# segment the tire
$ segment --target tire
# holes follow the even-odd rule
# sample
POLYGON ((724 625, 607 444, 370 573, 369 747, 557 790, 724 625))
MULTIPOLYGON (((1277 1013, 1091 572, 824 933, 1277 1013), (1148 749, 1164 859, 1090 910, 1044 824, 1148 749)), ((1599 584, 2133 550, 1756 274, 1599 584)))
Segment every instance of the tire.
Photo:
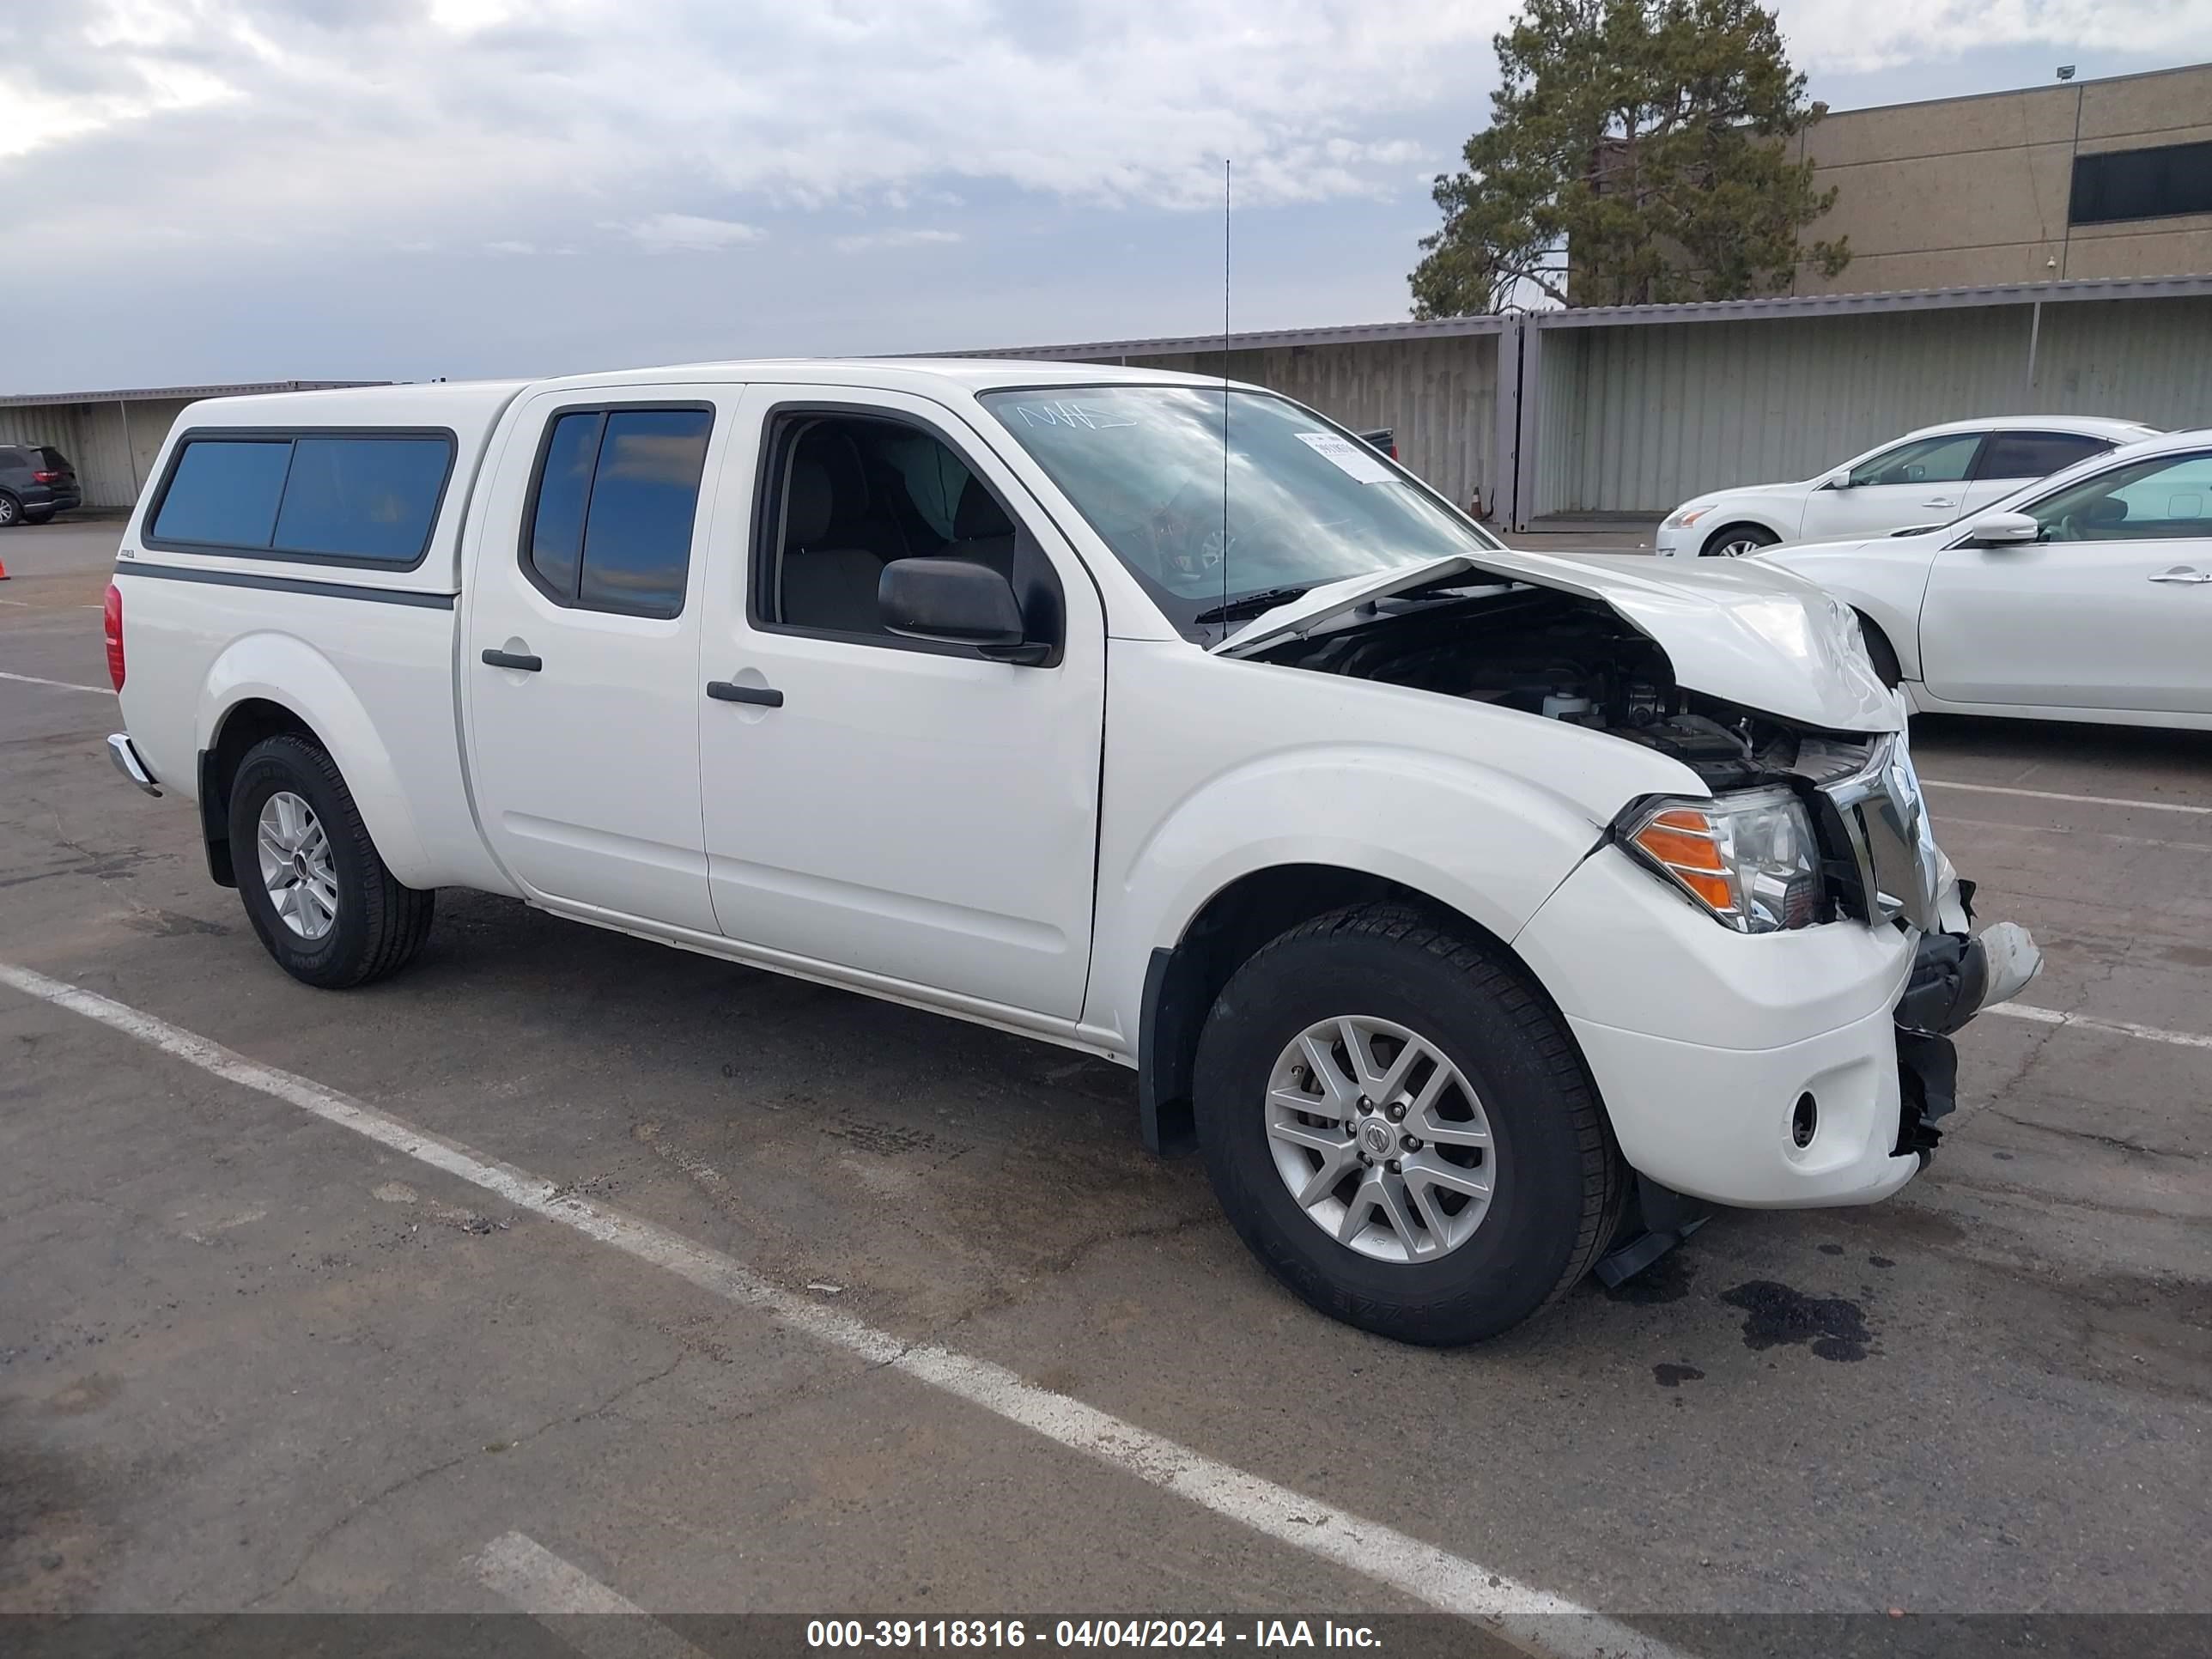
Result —
POLYGON ((267 738, 248 751, 230 781, 228 823, 232 860, 247 918, 271 957, 294 978, 319 988, 348 989, 387 976, 407 964, 421 948, 431 926, 435 893, 407 888, 395 878, 378 853, 337 767, 323 748, 306 738, 287 734, 267 738), (307 921, 297 926, 283 913, 264 870, 262 836, 265 808, 272 817, 320 828, 319 844, 309 829, 301 858, 326 874, 335 904, 316 900, 309 893, 290 892, 287 900, 307 921), (285 806, 282 797, 304 805, 307 813, 285 806))
POLYGON ((1778 544, 1781 538, 1762 526, 1749 523, 1737 523, 1723 526, 1707 539, 1701 550, 1701 556, 1738 556, 1760 548, 1778 544))
POLYGON ((22 521, 21 509, 15 497, 4 491, 0 491, 0 529, 14 528, 22 521))
MULTIPOLYGON (((1334 912, 1288 932, 1253 955, 1230 980, 1201 1029, 1193 1093, 1199 1139, 1218 1198, 1234 1227, 1268 1271, 1316 1309, 1357 1327, 1407 1343, 1442 1347, 1481 1341, 1510 1329, 1564 1295, 1587 1273, 1616 1231, 1631 1183, 1595 1092, 1561 1018, 1518 969, 1494 952, 1398 906, 1371 905, 1334 912), (1486 1121, 1488 1148, 1452 1154, 1486 1159, 1492 1195, 1456 1243, 1430 1230, 1431 1254, 1380 1260, 1376 1253, 1404 1245, 1379 1208, 1352 1244, 1307 1210, 1279 1162, 1278 1084, 1301 1036, 1343 1015, 1402 1029, 1455 1068, 1474 1097, 1474 1127, 1486 1121)), ((1318 1179, 1328 1153, 1293 1149, 1285 1157, 1311 1159, 1318 1179)), ((1437 1142, 1401 1141, 1435 1157, 1446 1152, 1440 1130, 1437 1142)), ((1381 1167, 1346 1171, 1353 1180, 1381 1179, 1381 1167)), ((1416 1121, 1411 1115, 1384 1131, 1386 1137, 1416 1121)), ((1369 1044, 1370 1057, 1382 1060, 1386 1044, 1369 1044)), ((1353 1205, 1323 1197, 1344 1213, 1353 1205)), ((1421 1152, 1402 1158, 1410 1172, 1421 1152)), ((1290 1115, 1294 1133, 1309 1121, 1290 1115)))

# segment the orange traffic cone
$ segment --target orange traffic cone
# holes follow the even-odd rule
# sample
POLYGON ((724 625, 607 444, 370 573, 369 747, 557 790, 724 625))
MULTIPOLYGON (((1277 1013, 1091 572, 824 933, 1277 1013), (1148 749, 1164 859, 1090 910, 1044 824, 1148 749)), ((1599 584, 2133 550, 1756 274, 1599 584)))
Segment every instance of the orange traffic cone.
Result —
POLYGON ((9 580, 9 575, 3 562, 0 562, 0 580, 9 580))

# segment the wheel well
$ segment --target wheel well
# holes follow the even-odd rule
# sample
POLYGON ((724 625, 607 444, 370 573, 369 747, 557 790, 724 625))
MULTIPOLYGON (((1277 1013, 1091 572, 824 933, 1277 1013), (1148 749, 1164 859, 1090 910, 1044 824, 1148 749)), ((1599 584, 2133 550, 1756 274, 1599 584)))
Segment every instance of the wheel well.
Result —
POLYGON ((1464 914, 1413 888, 1382 877, 1332 866, 1295 864, 1246 874, 1215 894, 1188 924, 1176 946, 1155 950, 1146 972, 1139 1042, 1139 1106, 1144 1144, 1152 1152, 1176 1155, 1195 1148, 1195 1133, 1190 1096, 1199 1034, 1218 994, 1242 964, 1270 940, 1316 916, 1353 905, 1393 902, 1417 910, 1463 935, 1486 942, 1510 957, 1507 946, 1464 914))
POLYGON ((213 745, 199 755, 199 808, 210 878, 220 885, 235 887, 237 884, 230 851, 228 822, 230 783, 246 753, 270 737, 290 733, 323 746, 319 737, 301 716, 284 706, 266 699, 246 699, 228 710, 217 729, 213 745))
POLYGON ((1889 689, 1895 690, 1903 680, 1901 663, 1894 645, 1881 625, 1865 611, 1854 606, 1867 645, 1869 656, 1879 675, 1889 689))
POLYGON ((1782 539, 1779 534, 1769 526, 1756 520, 1743 519, 1731 520, 1717 528, 1701 544, 1700 553, 1708 551, 1720 543, 1731 531, 1751 530, 1771 538, 1771 544, 1782 539))

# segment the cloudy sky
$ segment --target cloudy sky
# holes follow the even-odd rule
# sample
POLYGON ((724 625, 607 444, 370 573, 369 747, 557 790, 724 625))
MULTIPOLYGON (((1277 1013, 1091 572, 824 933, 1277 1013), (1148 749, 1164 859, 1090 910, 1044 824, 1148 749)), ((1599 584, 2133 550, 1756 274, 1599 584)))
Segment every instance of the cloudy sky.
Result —
MULTIPOLYGON (((1220 318, 1222 156, 1234 157, 1237 322, 1260 328, 1402 316, 1415 240, 1435 222, 1426 184, 1485 116, 1509 0, 54 0, 0 9, 0 190, 10 222, 0 251, 0 392, 253 379, 533 374, 718 356, 927 349, 1206 331, 1220 318)), ((1785 32, 1815 94, 1839 108, 2045 82, 2060 62, 2095 76, 2161 67, 2209 55, 2212 0, 1780 0, 1785 32)))

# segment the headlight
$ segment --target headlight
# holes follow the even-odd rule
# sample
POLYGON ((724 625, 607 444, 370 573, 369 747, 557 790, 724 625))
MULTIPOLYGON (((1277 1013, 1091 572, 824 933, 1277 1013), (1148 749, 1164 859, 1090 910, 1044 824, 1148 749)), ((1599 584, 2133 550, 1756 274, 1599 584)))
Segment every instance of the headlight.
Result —
POLYGON ((1663 520, 1662 528, 1679 528, 1693 526, 1698 520, 1713 511, 1717 504, 1707 502, 1694 502, 1678 508, 1663 520))
POLYGON ((1726 926, 1749 934, 1801 928, 1821 919, 1826 908, 1818 852, 1808 813, 1801 801, 1785 787, 1728 793, 1710 801, 1657 800, 1644 804, 1624 821, 1622 843, 1642 861, 1726 926))

